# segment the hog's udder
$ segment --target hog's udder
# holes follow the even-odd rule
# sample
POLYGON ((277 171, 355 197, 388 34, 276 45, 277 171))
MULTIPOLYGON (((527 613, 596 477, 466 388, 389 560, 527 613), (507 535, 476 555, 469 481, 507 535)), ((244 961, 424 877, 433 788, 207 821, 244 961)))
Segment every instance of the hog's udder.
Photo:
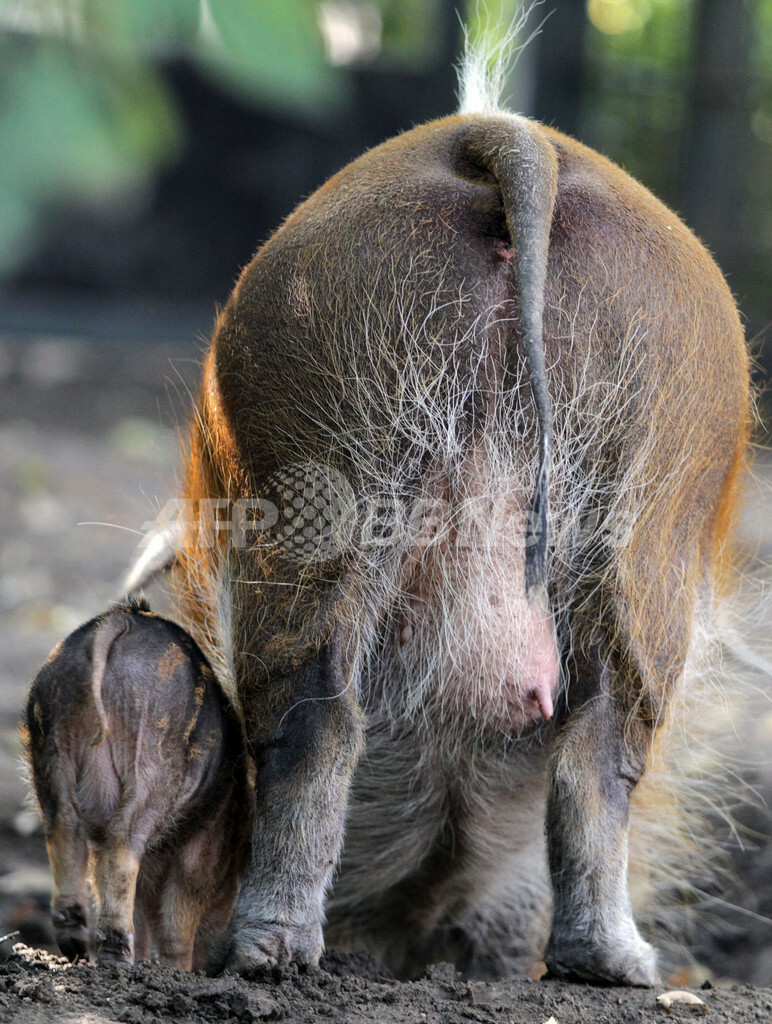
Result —
POLYGON ((430 529, 420 535, 406 591, 405 611, 397 626, 397 642, 406 673, 424 689, 424 700, 439 707, 443 713, 473 719, 488 728, 517 734, 552 717, 560 674, 554 622, 548 609, 526 597, 524 576, 525 528, 522 506, 510 500, 498 508, 498 523, 488 514, 435 518, 430 529))

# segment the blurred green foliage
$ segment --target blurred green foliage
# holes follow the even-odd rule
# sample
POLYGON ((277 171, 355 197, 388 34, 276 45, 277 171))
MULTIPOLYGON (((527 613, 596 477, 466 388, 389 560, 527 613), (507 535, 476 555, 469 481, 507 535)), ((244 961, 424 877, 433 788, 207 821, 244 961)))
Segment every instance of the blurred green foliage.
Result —
POLYGON ((159 82, 135 60, 94 50, 83 50, 54 38, 6 38, 0 41, 0 65, 3 69, 2 102, 0 109, 0 142, 3 154, 0 163, 0 270, 9 268, 33 241, 37 225, 56 202, 64 198, 86 199, 97 204, 138 184, 160 160, 174 153, 180 138, 175 114, 159 82))
POLYGON ((438 0, 372 0, 372 6, 377 11, 381 25, 381 41, 386 60, 392 63, 407 63, 430 60, 437 36, 438 0))
MULTIPOLYGON (((384 64, 429 62, 435 55, 439 14, 447 0, 0 0, 0 273, 10 268, 31 249, 38 227, 62 199, 108 205, 119 195, 123 204, 146 189, 160 165, 179 154, 183 129, 158 69, 158 58, 179 55, 193 59, 222 85, 259 98, 260 102, 313 117, 332 112, 344 102, 347 77, 327 59, 320 20, 324 5, 336 7, 340 18, 363 14, 379 31, 376 58, 384 64)), ((584 136, 589 143, 608 152, 666 199, 674 194, 672 155, 684 130, 685 88, 692 52, 691 30, 694 0, 587 0, 589 69, 584 136)), ((768 168, 772 134, 772 0, 730 0, 751 4, 755 17, 751 126, 762 157, 753 184, 763 237, 772 238, 772 209, 768 168)), ((518 16, 519 0, 457 0, 474 37, 490 24, 508 28, 518 16)), ((550 13, 550 2, 537 7, 531 26, 550 13)))
MULTIPOLYGON (((690 129, 689 91, 697 42, 694 33, 697 0, 587 0, 591 23, 586 39, 588 78, 583 96, 582 140, 613 158, 670 205, 683 212, 691 182, 684 180, 685 145, 690 129), (601 30, 605 13, 624 7, 639 16, 627 31, 616 33, 601 30), (596 21, 592 18, 593 3, 600 15, 596 21)), ((743 199, 732 208, 737 219, 732 240, 714 226, 710 238, 704 210, 700 226, 693 222, 694 210, 685 214, 690 223, 713 246, 739 300, 756 329, 763 329, 768 319, 771 272, 769 255, 772 244, 772 0, 725 0, 727 16, 749 16, 752 29, 747 64, 717 69, 723 82, 735 82, 732 111, 744 151, 737 154, 737 171, 743 179, 739 186, 743 199)), ((716 108, 726 109, 727 97, 718 93, 712 97, 716 108)))
POLYGON ((585 101, 584 138, 590 145, 610 155, 662 197, 674 196, 673 160, 663 159, 663 154, 673 154, 683 127, 687 96, 687 82, 692 46, 692 5, 690 0, 650 0, 639 24, 615 35, 591 26, 587 36, 588 62, 590 74, 585 101))
POLYGON ((223 84, 261 97, 261 102, 313 112, 338 96, 342 80, 327 63, 317 22, 318 6, 313 0, 33 0, 0 0, 0 273, 11 269, 32 247, 39 226, 59 201, 71 199, 100 205, 142 190, 159 166, 177 156, 182 139, 180 121, 157 68, 157 57, 183 54, 194 59, 223 84))
POLYGON ((202 6, 201 28, 190 49, 214 76, 235 89, 260 95, 261 102, 306 111, 318 111, 339 97, 344 82, 326 62, 324 46, 318 23, 318 4, 312 0, 207 0, 202 6))

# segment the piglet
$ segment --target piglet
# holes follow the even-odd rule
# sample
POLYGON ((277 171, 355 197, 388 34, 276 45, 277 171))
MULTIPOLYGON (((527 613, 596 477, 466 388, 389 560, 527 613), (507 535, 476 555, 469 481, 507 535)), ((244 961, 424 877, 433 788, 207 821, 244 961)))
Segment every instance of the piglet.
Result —
POLYGON ((43 817, 53 880, 52 915, 59 947, 70 960, 87 957, 92 942, 100 960, 129 963, 157 952, 160 961, 187 969, 203 967, 210 946, 226 925, 248 850, 253 800, 240 724, 199 647, 181 627, 153 613, 143 600, 130 600, 87 622, 56 646, 31 685, 24 727, 31 777, 43 817), (99 907, 96 929, 89 934, 90 885, 94 881, 99 907))

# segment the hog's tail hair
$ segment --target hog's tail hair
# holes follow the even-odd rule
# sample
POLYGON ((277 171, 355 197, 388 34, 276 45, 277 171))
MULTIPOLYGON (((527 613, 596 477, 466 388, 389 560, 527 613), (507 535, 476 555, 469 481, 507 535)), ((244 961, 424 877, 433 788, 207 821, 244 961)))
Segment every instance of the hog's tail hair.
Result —
MULTIPOLYGON (((526 528, 525 587, 529 598, 546 605, 546 590, 548 539, 548 502, 553 440, 553 410, 547 380, 543 333, 543 316, 550 234, 558 182, 557 156, 553 146, 539 128, 523 118, 514 115, 509 124, 493 131, 488 123, 470 125, 468 140, 470 151, 484 168, 494 175, 501 191, 510 237, 515 248, 515 292, 520 312, 520 328, 527 371, 539 425, 539 460, 537 477, 526 528)), ((516 367, 510 364, 509 375, 512 384, 517 381, 516 367)))
POLYGON ((545 18, 533 30, 525 31, 534 9, 542 6, 543 0, 532 0, 518 5, 509 24, 495 19, 483 8, 483 18, 478 15, 474 32, 462 24, 465 42, 463 53, 457 65, 459 114, 499 113, 506 104, 504 94, 507 82, 520 54, 540 32, 545 18))
POLYGON ((102 697, 102 685, 110 652, 115 641, 129 630, 131 620, 127 615, 111 613, 99 626, 94 637, 92 656, 91 690, 95 708, 100 725, 99 731, 92 741, 92 747, 101 746, 107 738, 110 728, 102 697))

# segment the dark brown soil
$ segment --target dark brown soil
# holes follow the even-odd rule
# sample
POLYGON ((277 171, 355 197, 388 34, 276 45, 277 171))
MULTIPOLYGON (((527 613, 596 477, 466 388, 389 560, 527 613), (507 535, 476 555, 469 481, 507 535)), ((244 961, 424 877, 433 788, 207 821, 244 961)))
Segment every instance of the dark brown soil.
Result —
POLYGON ((0 1020, 22 1024, 40 1024, 54 1020, 98 1024, 103 1021, 149 1024, 156 1021, 284 1021, 290 1024, 318 1021, 422 1024, 426 1022, 500 1024, 543 1024, 553 1017, 557 1024, 631 1024, 661 1020, 691 1020, 706 1013, 708 1020, 746 1024, 772 1020, 772 990, 742 985, 698 991, 708 1010, 677 1005, 670 1013, 657 1003, 655 990, 600 988, 549 981, 465 982, 449 964, 434 965, 418 981, 398 982, 376 971, 368 959, 333 953, 325 957, 321 968, 303 974, 294 968, 261 979, 247 980, 230 975, 213 978, 145 963, 130 968, 65 965, 62 960, 19 946, 0 966, 0 1020))

